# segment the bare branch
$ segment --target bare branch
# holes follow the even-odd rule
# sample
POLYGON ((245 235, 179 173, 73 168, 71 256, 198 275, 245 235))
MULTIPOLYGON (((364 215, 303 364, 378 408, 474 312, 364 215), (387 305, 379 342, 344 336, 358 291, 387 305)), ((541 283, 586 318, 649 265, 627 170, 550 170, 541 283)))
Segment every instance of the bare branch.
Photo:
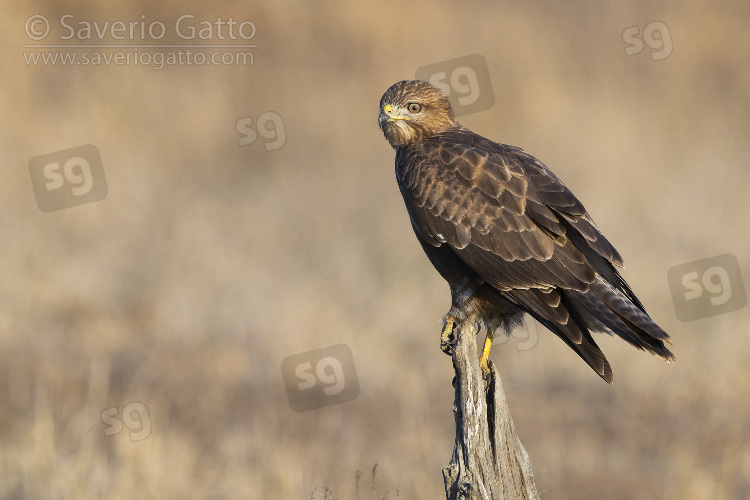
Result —
POLYGON ((463 500, 538 499, 529 458, 516 434, 499 377, 491 361, 489 381, 485 381, 477 360, 476 337, 478 326, 472 322, 466 322, 457 325, 454 331, 457 340, 452 353, 455 376, 453 383, 455 390, 454 408, 456 428, 456 439, 451 462, 443 470, 447 500, 463 500))

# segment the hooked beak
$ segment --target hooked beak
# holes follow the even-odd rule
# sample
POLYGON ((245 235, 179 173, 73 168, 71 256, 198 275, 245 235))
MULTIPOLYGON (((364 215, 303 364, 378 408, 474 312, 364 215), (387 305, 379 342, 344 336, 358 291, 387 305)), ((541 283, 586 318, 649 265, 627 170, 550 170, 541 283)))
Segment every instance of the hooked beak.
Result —
POLYGON ((393 108, 390 104, 386 104, 382 109, 379 115, 379 124, 381 125, 387 122, 392 122, 398 120, 410 120, 410 118, 405 116, 399 116, 394 114, 393 108))

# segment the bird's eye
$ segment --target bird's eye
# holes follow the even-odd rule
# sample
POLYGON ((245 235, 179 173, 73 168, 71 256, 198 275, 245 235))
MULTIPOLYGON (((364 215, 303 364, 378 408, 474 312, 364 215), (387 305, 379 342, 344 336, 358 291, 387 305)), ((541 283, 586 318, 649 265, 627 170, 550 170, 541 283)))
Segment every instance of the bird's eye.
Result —
POLYGON ((409 112, 415 114, 420 112, 422 108, 420 104, 416 103, 412 102, 414 103, 408 103, 407 108, 409 112))

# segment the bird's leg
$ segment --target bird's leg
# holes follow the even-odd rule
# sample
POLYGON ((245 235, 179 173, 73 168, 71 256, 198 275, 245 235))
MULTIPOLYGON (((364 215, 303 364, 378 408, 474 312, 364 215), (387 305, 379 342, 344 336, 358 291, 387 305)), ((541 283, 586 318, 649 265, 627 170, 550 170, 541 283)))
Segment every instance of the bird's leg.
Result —
POLYGON ((456 322, 456 318, 452 314, 448 313, 445 317, 440 342, 441 350, 448 355, 452 355, 454 345, 457 340, 454 335, 453 332, 456 322))
POLYGON ((481 357, 480 358, 480 367, 484 375, 489 375, 490 371, 488 364, 490 350, 494 336, 493 331, 488 329, 481 357))

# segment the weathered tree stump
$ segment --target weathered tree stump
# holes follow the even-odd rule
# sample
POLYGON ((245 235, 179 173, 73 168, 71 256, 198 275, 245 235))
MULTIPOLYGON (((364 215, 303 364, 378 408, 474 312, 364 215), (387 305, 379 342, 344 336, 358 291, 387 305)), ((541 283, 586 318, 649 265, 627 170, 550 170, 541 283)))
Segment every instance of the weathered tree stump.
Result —
POLYGON ((454 328, 456 340, 452 356, 455 373, 453 384, 455 391, 454 407, 456 430, 456 438, 452 457, 448 466, 443 469, 446 496, 448 500, 465 500, 538 499, 529 458, 516 433, 499 377, 491 361, 489 379, 485 380, 478 362, 476 343, 477 325, 467 322, 454 328))

